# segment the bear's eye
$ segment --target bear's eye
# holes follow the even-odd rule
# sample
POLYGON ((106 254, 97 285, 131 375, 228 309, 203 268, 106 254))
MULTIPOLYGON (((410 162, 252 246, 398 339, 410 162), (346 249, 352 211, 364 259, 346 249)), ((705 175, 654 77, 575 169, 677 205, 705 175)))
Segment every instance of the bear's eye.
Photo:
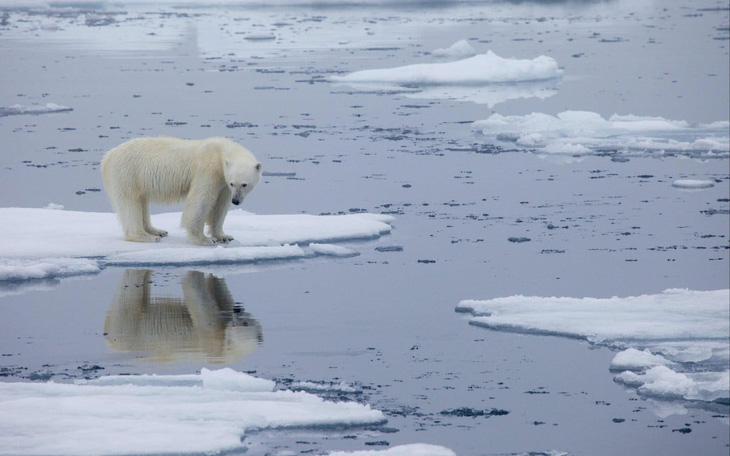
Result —
POLYGON ((248 186, 248 184, 247 183, 243 183, 242 186, 242 188, 244 188, 248 186))
POLYGON ((230 183, 230 186, 232 187, 235 185, 232 183, 230 183))

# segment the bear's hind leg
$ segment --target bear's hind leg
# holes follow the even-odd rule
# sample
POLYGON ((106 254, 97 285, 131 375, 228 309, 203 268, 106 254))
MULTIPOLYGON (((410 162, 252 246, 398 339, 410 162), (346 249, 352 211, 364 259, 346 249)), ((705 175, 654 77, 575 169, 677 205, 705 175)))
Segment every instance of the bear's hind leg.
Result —
POLYGON ((149 205, 148 201, 143 201, 142 205, 143 211, 143 226, 145 231, 153 236, 164 237, 168 235, 168 231, 158 229, 152 226, 150 216, 149 209, 149 205))
POLYGON ((118 216, 123 228, 125 240, 133 242, 159 242, 160 236, 154 235, 149 233, 145 230, 144 221, 145 214, 148 210, 146 200, 141 198, 130 202, 126 204, 120 204, 118 207, 118 216))

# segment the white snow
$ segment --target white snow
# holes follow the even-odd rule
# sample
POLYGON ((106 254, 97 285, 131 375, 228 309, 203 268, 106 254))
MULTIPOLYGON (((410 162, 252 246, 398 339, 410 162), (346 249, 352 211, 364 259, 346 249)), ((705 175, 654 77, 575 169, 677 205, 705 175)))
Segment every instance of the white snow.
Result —
POLYGON ((714 187, 714 182, 711 180, 705 180, 683 179, 677 179, 672 184, 673 187, 683 189, 704 189, 714 187))
POLYGON ((730 371, 714 372, 679 373, 665 366, 657 366, 649 369, 644 373, 637 373, 626 371, 616 376, 614 380, 627 386, 636 387, 638 392, 643 395, 667 399, 676 399, 697 400, 709 402, 721 399, 727 400, 730 381, 730 371))
POLYGON ((646 153, 658 154, 662 153, 694 155, 709 158, 730 156, 730 122, 724 121, 693 125, 687 122, 654 117, 615 114, 607 119, 595 112, 581 111, 565 111, 554 116, 542 113, 508 116, 493 114, 487 119, 474 122, 472 127, 476 132, 497 143, 506 142, 540 153, 577 155, 612 152, 641 154, 646 153))
POLYGON ((435 57, 444 58, 464 58, 471 57, 477 54, 475 50, 468 41, 464 39, 456 42, 447 48, 443 48, 435 49, 432 53, 435 57))
POLYGON ((513 296, 482 301, 466 300, 459 303, 457 311, 472 312, 471 324, 490 328, 536 334, 546 334, 586 339, 592 343, 626 350, 615 357, 612 369, 649 369, 646 374, 622 374, 617 378, 629 385, 648 384, 638 389, 639 393, 666 398, 676 393, 688 400, 710 400, 730 398, 730 383, 722 381, 730 371, 730 290, 696 291, 681 289, 669 289, 659 294, 601 299, 592 298, 539 297, 513 296), (700 374, 678 372, 682 370, 695 369, 699 364, 708 372, 700 374), (664 382, 674 382, 674 385, 664 386, 664 382), (682 363, 694 363, 688 367, 682 363))
POLYGON ((390 231, 393 217, 387 215, 367 214, 354 214, 330 216, 297 215, 256 215, 240 210, 229 211, 224 229, 237 240, 225 246, 205 247, 191 245, 179 225, 181 213, 168 213, 153 215, 152 222, 158 227, 169 231, 170 235, 158 243, 135 243, 123 241, 121 229, 113 213, 99 213, 29 208, 0 208, 0 277, 0 281, 35 279, 92 273, 107 265, 154 265, 225 264, 308 257, 317 254, 340 256, 351 256, 357 253, 353 250, 321 243, 371 238, 376 238, 390 231), (309 253, 299 245, 316 244, 309 253))
POLYGON ((386 422, 383 414, 367 405, 348 402, 328 402, 306 392, 274 391, 274 382, 260 379, 227 368, 214 371, 203 369, 200 375, 174 375, 114 376, 77 384, 35 383, 0 383, 0 453, 19 455, 92 455, 217 453, 242 448, 242 438, 248 430, 296 427, 353 426, 386 422))
POLYGON ((644 370, 644 369, 661 365, 670 365, 674 363, 659 355, 652 354, 650 350, 646 349, 642 351, 634 348, 629 348, 616 354, 610 365, 610 369, 614 371, 624 371, 628 370, 635 371, 644 370))
POLYGON ((369 450, 349 452, 335 452, 329 453, 329 456, 456 456, 456 453, 449 449, 441 446, 426 444, 410 444, 397 446, 384 450, 369 450))
POLYGON ((552 79, 560 77, 563 73, 554 59, 543 55, 533 59, 509 59, 498 56, 490 50, 487 53, 452 62, 438 63, 416 64, 387 69, 377 69, 357 71, 343 76, 332 76, 331 80, 335 82, 350 83, 384 83, 400 85, 479 85, 497 83, 512 83, 552 79))

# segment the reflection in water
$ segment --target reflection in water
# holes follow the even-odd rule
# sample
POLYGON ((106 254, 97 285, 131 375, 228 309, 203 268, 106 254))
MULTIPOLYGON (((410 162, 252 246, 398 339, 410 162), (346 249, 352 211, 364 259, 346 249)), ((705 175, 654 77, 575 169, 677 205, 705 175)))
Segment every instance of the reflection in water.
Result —
POLYGON ((254 351, 263 340, 262 328, 259 323, 234 302, 223 279, 196 271, 190 271, 182 278, 183 298, 152 297, 150 287, 152 271, 130 269, 125 272, 106 319, 104 329, 108 343, 115 350, 125 352, 140 352, 148 361, 165 362, 186 359, 202 359, 212 362, 229 363, 242 358, 254 351))

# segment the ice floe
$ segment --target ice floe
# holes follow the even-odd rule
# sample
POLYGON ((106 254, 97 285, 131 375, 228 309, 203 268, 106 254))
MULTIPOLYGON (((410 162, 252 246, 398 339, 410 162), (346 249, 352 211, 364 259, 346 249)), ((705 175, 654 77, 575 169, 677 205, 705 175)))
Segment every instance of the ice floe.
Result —
POLYGON ((261 261, 306 258, 314 255, 351 256, 357 254, 353 249, 327 244, 347 240, 376 238, 390 231, 393 216, 373 214, 358 214, 319 216, 302 214, 288 215, 256 215, 240 210, 229 211, 224 229, 237 240, 225 246, 207 247, 192 246, 186 239, 184 230, 178 227, 181 213, 166 213, 151 216, 154 224, 169 231, 170 235, 158 243, 134 243, 124 241, 115 214, 69 211, 44 208, 0 208, 0 240, 0 282, 61 277, 98 272, 99 268, 107 266, 194 265, 244 263, 261 261))
POLYGON ((378 424, 386 421, 382 413, 365 405, 349 402, 329 402, 309 393, 275 389, 275 383, 226 368, 214 371, 205 369, 198 375, 161 375, 111 376, 75 384, 43 383, 0 383, 0 452, 4 454, 25 455, 88 455, 214 453, 242 449, 245 432, 257 429, 313 428, 353 426, 378 424))
MULTIPOLYGON (((396 68, 357 71, 343 76, 332 76, 331 81, 346 84, 365 91, 396 91, 409 98, 426 99, 444 99, 473 102, 491 107, 509 100, 535 97, 544 99, 556 94, 559 81, 563 73, 555 60, 550 57, 542 56, 532 59, 506 59, 488 50, 487 54, 482 54, 451 62, 415 64, 396 68)), ((434 56, 445 57, 467 52, 472 47, 464 40, 454 44, 449 48, 434 51, 434 56)))
POLYGON ((471 324, 496 329, 535 334, 554 335, 584 339, 592 343, 625 350, 616 356, 611 366, 612 370, 627 370, 616 377, 617 381, 637 388, 638 393, 663 398, 678 398, 725 403, 730 402, 730 385, 728 378, 730 361, 730 290, 696 291, 681 289, 669 289, 659 294, 601 299, 593 298, 539 297, 513 296, 482 301, 466 300, 458 304, 457 311, 472 313, 471 324))
POLYGON ((342 76, 332 76, 331 80, 335 82, 350 83, 386 83, 398 85, 479 85, 497 83, 511 83, 535 81, 558 78, 564 73, 553 58, 544 55, 533 59, 509 59, 500 57, 490 50, 487 53, 452 62, 415 64, 387 69, 375 69, 358 71, 342 76))
POLYGON ((517 115, 509 116, 494 114, 487 119, 474 122, 471 128, 495 144, 506 145, 545 154, 583 155, 587 154, 658 155, 686 155, 707 158, 720 158, 730 156, 730 121, 720 121, 704 124, 695 124, 656 117, 614 114, 607 119, 595 112, 581 111, 565 111, 554 116, 542 113, 534 113, 522 116, 517 115))
POLYGON ((349 452, 335 452, 329 453, 329 456, 456 456, 456 453, 445 447, 427 444, 410 444, 397 446, 384 450, 368 450, 349 452))

